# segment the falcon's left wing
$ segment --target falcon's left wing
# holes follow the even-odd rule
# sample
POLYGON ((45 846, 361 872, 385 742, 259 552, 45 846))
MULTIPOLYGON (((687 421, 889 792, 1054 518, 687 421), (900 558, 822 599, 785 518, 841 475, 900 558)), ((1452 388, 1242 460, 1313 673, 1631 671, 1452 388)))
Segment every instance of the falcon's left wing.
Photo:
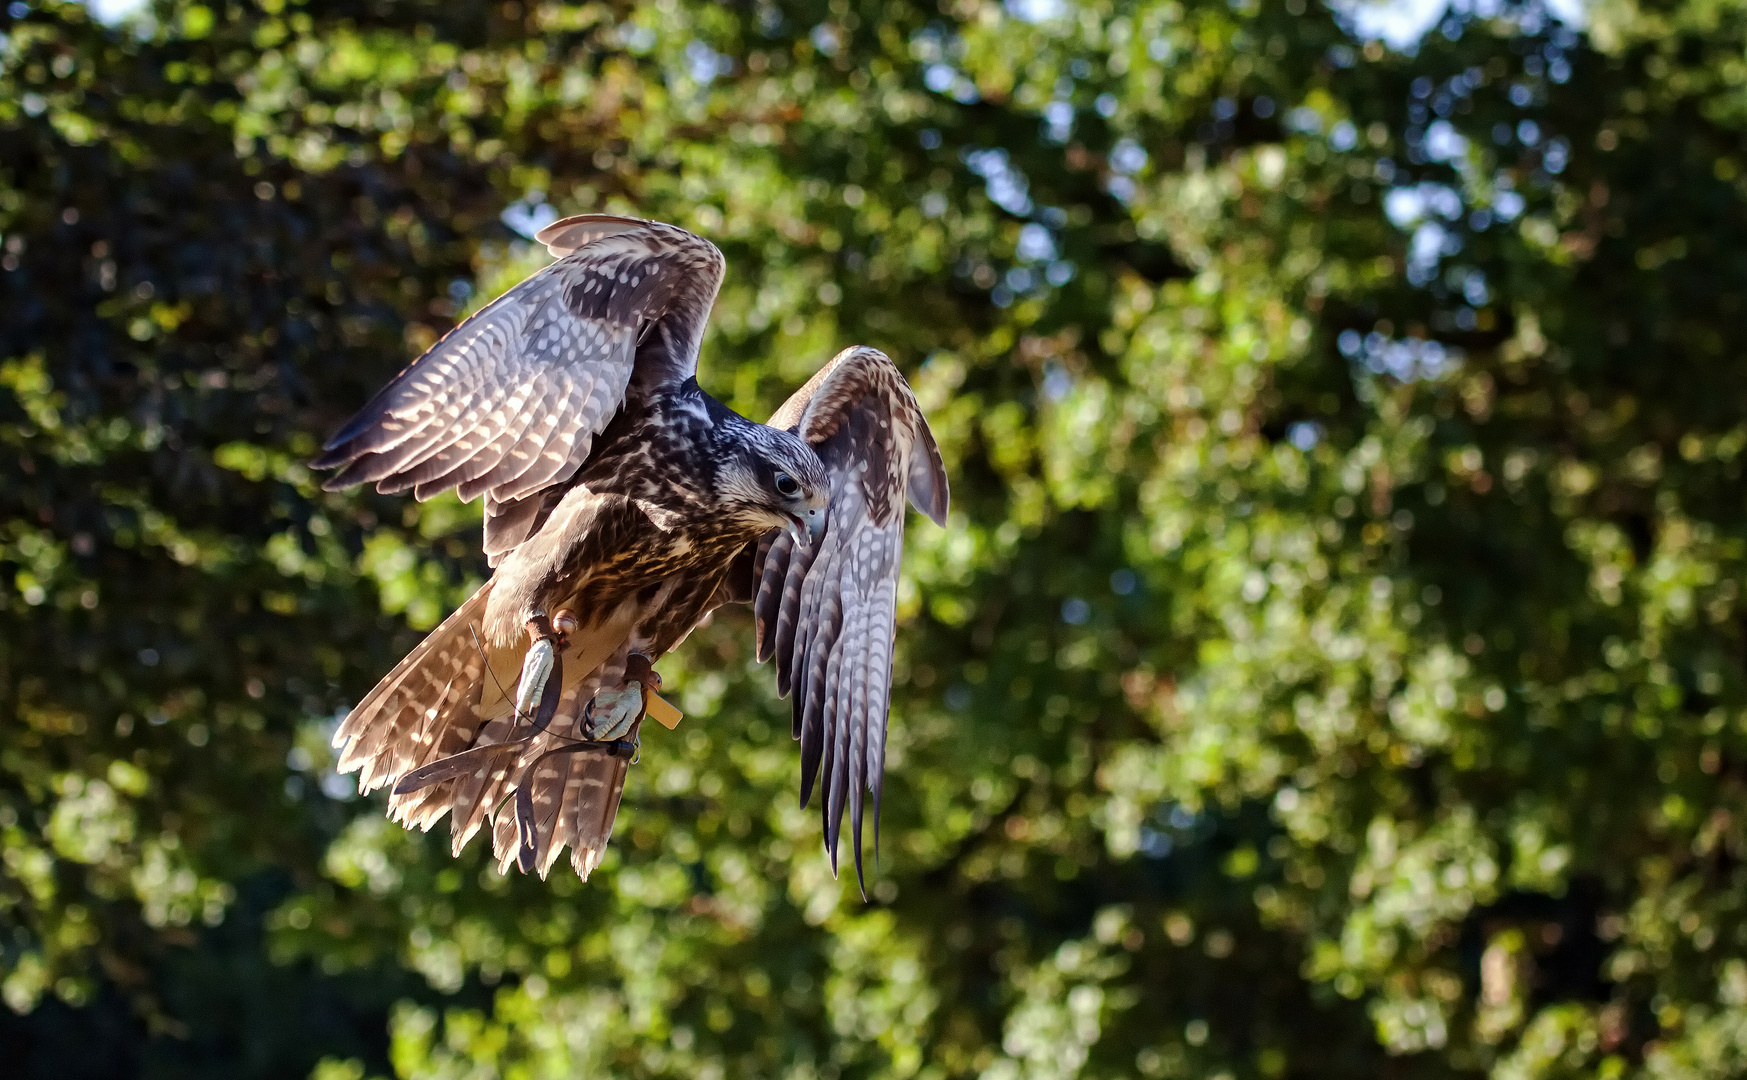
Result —
POLYGON ((816 449, 833 485, 824 532, 811 546, 798 546, 789 532, 771 533, 758 544, 754 602, 760 660, 777 657, 779 693, 793 693, 794 736, 802 742, 802 806, 808 803, 817 773, 820 780, 825 839, 835 872, 843 811, 849 809, 858 882, 862 881, 862 827, 864 794, 872 794, 877 839, 891 673, 897 587, 906 497, 937 523, 945 525, 949 491, 939 451, 908 384, 892 361, 879 350, 856 346, 838 355, 772 417, 769 425, 796 431, 816 449))
POLYGON ((469 317, 388 383, 326 443, 326 452, 311 465, 342 470, 324 483, 329 490, 372 481, 383 494, 411 491, 420 501, 454 487, 463 501, 486 495, 485 550, 493 563, 533 535, 592 452, 596 439, 617 413, 644 408, 643 392, 655 387, 676 387, 695 376, 699 342, 723 276, 724 260, 713 244, 682 229, 656 222, 602 215, 582 215, 555 223, 537 235, 558 258, 469 317))

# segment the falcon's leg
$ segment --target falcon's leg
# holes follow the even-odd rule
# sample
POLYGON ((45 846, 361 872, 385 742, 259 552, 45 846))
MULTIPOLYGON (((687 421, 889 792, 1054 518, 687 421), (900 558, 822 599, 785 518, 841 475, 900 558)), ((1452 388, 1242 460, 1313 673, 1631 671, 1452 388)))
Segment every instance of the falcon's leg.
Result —
POLYGON ((653 670, 651 658, 640 652, 631 652, 625 660, 622 678, 618 687, 604 687, 597 691, 585 709, 582 726, 585 738, 601 741, 611 741, 623 738, 645 711, 645 693, 658 692, 661 684, 660 675, 653 670))
POLYGON ((551 619, 539 614, 529 619, 525 625, 531 641, 517 686, 516 711, 518 719, 532 719, 538 729, 549 724, 556 707, 562 682, 562 661, 560 651, 564 644, 564 635, 576 625, 575 615, 566 610, 561 610, 551 619))

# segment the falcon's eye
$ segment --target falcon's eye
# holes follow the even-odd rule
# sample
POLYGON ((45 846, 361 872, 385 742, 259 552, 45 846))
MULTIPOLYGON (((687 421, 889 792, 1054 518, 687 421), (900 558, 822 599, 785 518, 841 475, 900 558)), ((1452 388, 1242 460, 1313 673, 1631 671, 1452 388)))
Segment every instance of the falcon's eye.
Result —
POLYGON ((784 472, 777 472, 774 477, 774 487, 779 494, 786 498, 794 498, 800 494, 800 486, 794 478, 784 472))

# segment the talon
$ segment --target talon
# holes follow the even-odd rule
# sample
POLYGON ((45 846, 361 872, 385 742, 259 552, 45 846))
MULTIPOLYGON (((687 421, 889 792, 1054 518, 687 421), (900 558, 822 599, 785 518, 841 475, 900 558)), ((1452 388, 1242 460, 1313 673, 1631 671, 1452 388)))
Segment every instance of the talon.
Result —
POLYGON ((643 687, 637 680, 629 680, 618 689, 597 691, 584 711, 584 734, 592 741, 613 741, 623 737, 643 713, 643 687))
POLYGON ((517 689, 516 712, 520 717, 531 717, 542 698, 545 687, 555 665, 556 651, 554 639, 541 636, 532 643, 526 656, 517 689))

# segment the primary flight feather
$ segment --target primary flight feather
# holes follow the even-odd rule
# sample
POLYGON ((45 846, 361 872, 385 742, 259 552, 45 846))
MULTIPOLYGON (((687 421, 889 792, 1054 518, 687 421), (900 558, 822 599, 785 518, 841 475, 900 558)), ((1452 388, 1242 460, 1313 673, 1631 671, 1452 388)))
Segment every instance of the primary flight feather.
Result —
POLYGON ((584 879, 598 864, 611 830, 639 726, 659 677, 651 668, 712 610, 726 602, 753 603, 759 659, 776 659, 779 692, 792 695, 794 736, 802 743, 801 803, 819 789, 825 844, 835 871, 845 811, 860 881, 865 796, 871 795, 877 835, 905 501, 944 525, 949 493, 938 449, 907 382, 886 354, 866 346, 843 350, 763 425, 743 418, 702 391, 695 379, 700 341, 724 273, 723 255, 708 241, 669 224, 586 214, 557 222, 538 235, 557 259, 465 321, 387 385, 330 439, 315 466, 335 470, 329 488, 374 482, 380 491, 485 497, 484 549, 495 575, 380 682, 343 721, 335 736, 342 771, 359 771, 362 791, 393 784, 390 815, 425 830, 449 813, 455 853, 489 822, 498 864, 546 874, 566 847, 584 879))

